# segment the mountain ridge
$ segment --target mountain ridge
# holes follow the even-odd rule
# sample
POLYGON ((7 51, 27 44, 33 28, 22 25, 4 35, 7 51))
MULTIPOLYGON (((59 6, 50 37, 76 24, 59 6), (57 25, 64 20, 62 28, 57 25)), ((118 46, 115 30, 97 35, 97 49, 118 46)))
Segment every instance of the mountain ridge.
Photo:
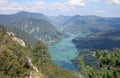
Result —
POLYGON ((54 25, 53 25, 49 22, 47 17, 42 14, 36 13, 22 12, 18 12, 18 13, 10 15, 0 15, 0 24, 2 24, 6 26, 11 27, 13 26, 18 28, 21 29, 21 30, 26 32, 30 34, 34 37, 38 39, 39 40, 41 40, 47 44, 50 44, 55 43, 59 41, 65 37, 67 36, 67 35, 58 31, 54 25))
MULTIPOLYGON (((79 33, 77 34, 82 33, 97 33, 106 31, 120 28, 119 25, 120 27, 120 17, 103 17, 92 15, 83 15, 85 16, 77 15, 74 16, 71 16, 68 20, 67 18, 63 20, 66 20, 62 22, 59 22, 63 19, 59 18, 56 17, 58 21, 55 23, 53 23, 57 25, 55 26, 58 27, 58 28, 62 26, 60 25, 63 25, 63 32, 76 33, 76 34, 79 33)), ((62 17, 66 18, 63 16, 62 16, 62 17)), ((53 21, 55 22, 54 19, 53 21)))

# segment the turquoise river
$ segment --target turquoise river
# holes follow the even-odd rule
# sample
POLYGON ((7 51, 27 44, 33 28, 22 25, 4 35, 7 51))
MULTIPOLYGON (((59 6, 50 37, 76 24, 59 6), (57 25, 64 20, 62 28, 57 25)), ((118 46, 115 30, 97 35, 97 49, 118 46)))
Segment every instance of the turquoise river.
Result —
POLYGON ((69 37, 64 39, 59 42, 59 43, 52 45, 49 46, 49 52, 51 53, 52 59, 56 65, 57 64, 60 68, 61 67, 65 69, 74 71, 78 71, 72 63, 71 60, 73 60, 78 54, 77 50, 75 46, 72 41, 73 38, 74 40, 74 38, 79 36, 80 37, 85 37, 85 34, 81 34, 77 35, 73 34, 68 34, 71 36, 69 37))

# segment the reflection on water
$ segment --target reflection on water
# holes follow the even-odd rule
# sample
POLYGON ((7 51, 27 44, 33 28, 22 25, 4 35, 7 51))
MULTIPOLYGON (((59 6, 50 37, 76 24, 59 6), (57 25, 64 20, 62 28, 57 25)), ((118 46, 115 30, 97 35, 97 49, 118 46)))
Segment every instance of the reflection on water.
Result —
POLYGON ((83 34, 76 35, 72 34, 68 34, 71 36, 68 38, 67 38, 64 39, 60 42, 56 44, 52 45, 49 46, 49 50, 51 54, 52 58, 52 59, 54 62, 55 63, 59 66, 65 69, 76 71, 78 71, 75 67, 71 62, 71 60, 72 60, 76 57, 78 53, 76 48, 72 41, 71 40, 76 37, 78 36, 81 37, 85 37, 85 35, 83 34))

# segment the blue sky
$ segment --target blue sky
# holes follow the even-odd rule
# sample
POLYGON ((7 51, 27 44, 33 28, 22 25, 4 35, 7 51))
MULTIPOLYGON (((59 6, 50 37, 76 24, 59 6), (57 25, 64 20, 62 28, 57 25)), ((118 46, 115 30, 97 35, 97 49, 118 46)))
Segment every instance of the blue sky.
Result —
POLYGON ((16 13, 20 11, 27 11, 31 12, 44 13, 46 15, 51 15, 49 16, 58 15, 94 15, 106 17, 120 17, 120 0, 0 0, 0 14, 11 14, 16 13))

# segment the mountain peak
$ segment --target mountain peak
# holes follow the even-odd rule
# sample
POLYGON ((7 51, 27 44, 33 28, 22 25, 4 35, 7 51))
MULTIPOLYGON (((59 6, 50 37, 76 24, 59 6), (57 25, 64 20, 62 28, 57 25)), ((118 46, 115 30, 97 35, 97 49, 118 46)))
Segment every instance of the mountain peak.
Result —
POLYGON ((23 11, 19 11, 21 12, 17 12, 17 14, 27 14, 31 12, 23 11))

